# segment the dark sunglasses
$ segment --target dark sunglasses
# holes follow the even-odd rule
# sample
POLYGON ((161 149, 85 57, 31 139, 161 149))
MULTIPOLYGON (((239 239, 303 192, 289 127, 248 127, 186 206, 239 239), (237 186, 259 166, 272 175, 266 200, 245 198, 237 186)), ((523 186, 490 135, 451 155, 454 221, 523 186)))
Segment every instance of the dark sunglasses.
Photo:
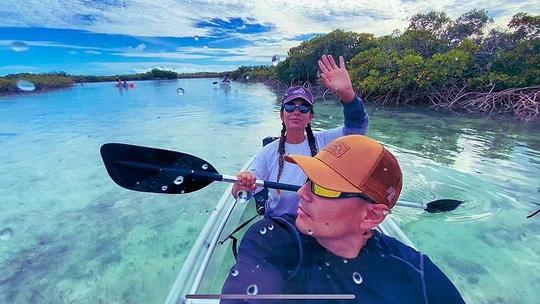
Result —
POLYGON ((298 105, 297 105, 294 103, 287 103, 283 105, 284 110, 289 113, 293 113, 298 107, 299 112, 303 114, 310 112, 311 108, 311 106, 305 103, 298 105))
POLYGON ((372 203, 376 202, 373 199, 363 194, 359 193, 352 193, 336 191, 325 188, 313 182, 308 179, 306 182, 311 184, 311 191, 316 195, 324 198, 335 199, 348 198, 357 197, 368 202, 372 203))

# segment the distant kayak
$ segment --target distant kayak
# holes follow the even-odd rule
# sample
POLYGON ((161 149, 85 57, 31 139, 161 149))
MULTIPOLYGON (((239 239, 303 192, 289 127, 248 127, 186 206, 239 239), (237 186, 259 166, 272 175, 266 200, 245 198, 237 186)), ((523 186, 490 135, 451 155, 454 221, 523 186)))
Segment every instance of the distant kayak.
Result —
POLYGON ((131 88, 135 88, 135 87, 134 83, 117 83, 116 82, 115 87, 122 89, 120 88, 126 88, 124 89, 131 88))

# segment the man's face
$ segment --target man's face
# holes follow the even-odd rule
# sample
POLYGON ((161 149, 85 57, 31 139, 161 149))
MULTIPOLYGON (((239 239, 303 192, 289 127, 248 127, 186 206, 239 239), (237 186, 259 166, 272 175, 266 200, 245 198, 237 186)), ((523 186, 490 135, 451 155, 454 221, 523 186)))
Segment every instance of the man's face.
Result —
POLYGON ((335 199, 325 198, 315 195, 311 190, 311 182, 307 182, 298 192, 300 198, 296 223, 297 228, 303 233, 318 238, 338 238, 358 232, 366 228, 362 226, 362 220, 367 211, 366 210, 368 203, 363 201, 358 198, 351 198, 335 199))
MULTIPOLYGON (((284 108, 281 112, 281 118, 285 125, 288 130, 304 130, 309 122, 310 123, 313 117, 313 113, 310 111, 306 113, 301 113, 299 109, 295 108, 293 112, 287 112, 284 108)), ((287 103, 292 104, 299 106, 303 104, 307 105, 311 107, 307 102, 301 99, 297 99, 287 103)))

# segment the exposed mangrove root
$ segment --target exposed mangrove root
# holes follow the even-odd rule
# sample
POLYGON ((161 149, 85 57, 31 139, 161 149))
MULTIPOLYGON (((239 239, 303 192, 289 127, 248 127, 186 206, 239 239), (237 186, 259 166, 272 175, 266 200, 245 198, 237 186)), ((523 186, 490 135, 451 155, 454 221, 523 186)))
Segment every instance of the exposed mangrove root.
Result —
POLYGON ((493 86, 489 92, 467 92, 465 87, 459 88, 455 86, 441 91, 433 91, 427 96, 435 108, 442 108, 450 110, 463 110, 470 113, 480 113, 489 115, 511 113, 517 118, 523 120, 534 120, 540 118, 540 86, 521 88, 512 88, 497 92, 493 92, 493 86))

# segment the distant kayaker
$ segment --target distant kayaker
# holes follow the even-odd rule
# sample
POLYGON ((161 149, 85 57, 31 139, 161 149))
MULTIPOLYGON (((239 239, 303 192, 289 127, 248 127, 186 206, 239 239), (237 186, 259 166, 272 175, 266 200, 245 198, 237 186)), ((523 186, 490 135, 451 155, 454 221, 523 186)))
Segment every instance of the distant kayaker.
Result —
MULTIPOLYGON (((298 192, 300 199, 297 216, 266 217, 250 227, 244 236, 240 245, 236 264, 232 268, 222 290, 222 294, 255 294, 260 295, 277 294, 310 294, 354 295, 355 300, 332 300, 331 303, 465 303, 458 290, 441 270, 425 255, 389 236, 373 229, 382 222, 398 200, 402 187, 402 172, 394 155, 379 143, 367 137, 358 135, 340 137, 326 146, 314 157, 299 155, 285 156, 286 161, 297 165, 308 175, 308 180, 298 192)), ((266 300, 225 300, 221 303, 270 303, 266 300)), ((300 303, 322 303, 319 299, 300 303)))
MULTIPOLYGON (((285 163, 283 159, 285 154, 314 155, 327 144, 338 137, 351 134, 366 134, 368 127, 368 117, 362 101, 356 94, 353 89, 349 74, 345 66, 344 59, 340 55, 338 67, 332 55, 323 55, 318 62, 323 84, 339 97, 343 106, 344 120, 344 126, 318 132, 312 132, 311 123, 314 115, 313 106, 313 96, 310 90, 299 86, 294 86, 287 89, 282 99, 280 114, 282 125, 281 138, 264 147, 256 155, 248 171, 237 173, 238 181, 232 189, 232 194, 236 197, 238 190, 261 191, 255 187, 256 178, 260 179, 297 185, 302 185, 306 179, 306 175, 295 165, 285 163)), ((267 215, 296 214, 299 197, 295 192, 279 191, 271 189, 265 207, 267 215)))

